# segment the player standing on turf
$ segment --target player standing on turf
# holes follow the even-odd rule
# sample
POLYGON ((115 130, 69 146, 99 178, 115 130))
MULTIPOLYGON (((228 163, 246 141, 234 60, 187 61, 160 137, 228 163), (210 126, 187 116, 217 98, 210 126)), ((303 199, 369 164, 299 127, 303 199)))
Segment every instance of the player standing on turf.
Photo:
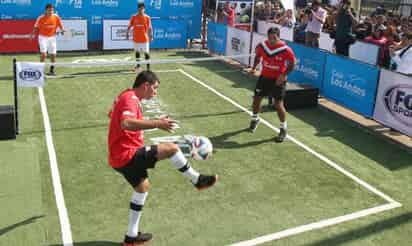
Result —
POLYGON ((283 142, 287 134, 286 110, 284 106, 284 97, 286 93, 286 89, 287 75, 293 70, 296 63, 296 58, 291 48, 287 46, 284 42, 280 40, 280 29, 276 27, 270 27, 267 33, 268 39, 260 43, 256 47, 256 54, 253 66, 249 73, 255 74, 257 65, 262 61, 262 71, 255 88, 253 103, 253 113, 249 128, 251 132, 255 131, 260 120, 258 115, 261 103, 263 97, 268 96, 273 96, 275 100, 275 106, 280 122, 280 130, 279 134, 275 139, 276 142, 283 142))
MULTIPOLYGON (((149 49, 149 42, 153 40, 153 34, 151 22, 151 18, 145 14, 145 7, 144 3, 138 3, 138 13, 134 15, 130 18, 129 24, 127 29, 126 38, 128 41, 129 37, 129 32, 133 27, 133 41, 136 61, 140 61, 140 52, 143 52, 146 60, 150 60, 149 49)), ((136 67, 137 73, 140 68, 140 64, 137 64, 136 67)), ((147 64, 147 70, 150 70, 150 64, 147 64)))
POLYGON ((54 14, 54 9, 52 4, 47 4, 45 8, 45 13, 37 18, 34 28, 31 34, 32 40, 37 32, 38 36, 39 47, 41 55, 40 58, 40 62, 44 62, 47 56, 47 53, 49 53, 51 62, 50 70, 48 75, 55 75, 55 72, 53 63, 55 63, 57 50, 56 33, 58 27, 63 34, 65 31, 60 18, 58 15, 54 14))
POLYGON ((203 175, 194 170, 177 145, 173 143, 161 143, 157 145, 145 146, 143 136, 143 130, 156 128, 170 132, 174 129, 176 122, 168 117, 164 117, 154 120, 143 119, 141 104, 141 99, 149 99, 155 96, 160 82, 155 74, 150 71, 143 71, 137 75, 133 87, 124 91, 117 97, 109 114, 110 120, 108 139, 109 158, 109 162, 111 166, 125 177, 134 190, 131 198, 128 229, 124 241, 123 246, 132 246, 139 245, 152 239, 151 233, 143 233, 139 231, 139 222, 142 214, 142 210, 149 190, 148 169, 154 168, 157 161, 169 158, 173 166, 191 181, 194 186, 199 190, 205 189, 215 184, 218 178, 218 175, 203 175))

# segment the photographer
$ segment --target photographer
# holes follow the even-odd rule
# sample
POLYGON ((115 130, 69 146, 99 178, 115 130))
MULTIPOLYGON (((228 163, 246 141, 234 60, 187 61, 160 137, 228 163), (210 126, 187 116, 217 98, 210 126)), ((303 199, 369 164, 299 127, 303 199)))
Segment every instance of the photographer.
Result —
POLYGON ((305 40, 305 44, 310 47, 319 48, 319 43, 320 33, 322 29, 322 27, 325 22, 325 21, 327 14, 326 10, 320 7, 321 3, 320 4, 320 0, 314 0, 310 9, 305 10, 305 11, 309 16, 309 21, 306 28, 305 40))
POLYGON ((341 4, 340 4, 336 18, 336 28, 335 43, 336 53, 345 56, 349 56, 349 47, 357 40, 352 32, 352 27, 357 22, 352 12, 351 8, 351 4, 350 0, 342 0, 341 4))

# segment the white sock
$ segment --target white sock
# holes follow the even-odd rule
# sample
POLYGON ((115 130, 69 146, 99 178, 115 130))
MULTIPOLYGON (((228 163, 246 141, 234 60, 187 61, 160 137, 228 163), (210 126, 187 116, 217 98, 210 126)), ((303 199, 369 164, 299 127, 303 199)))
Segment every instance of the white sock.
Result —
POLYGON ((197 171, 192 168, 189 162, 184 156, 181 150, 179 149, 177 153, 170 158, 171 161, 174 166, 187 177, 189 177, 194 184, 197 183, 199 175, 200 175, 197 171))
POLYGON ((139 227, 139 222, 141 217, 142 211, 146 198, 148 194, 146 191, 145 193, 133 192, 130 204, 129 221, 128 227, 127 236, 131 237, 135 237, 138 235, 139 227))
POLYGON ((285 122, 280 122, 280 128, 282 128, 286 130, 287 130, 287 121, 283 121, 285 122))

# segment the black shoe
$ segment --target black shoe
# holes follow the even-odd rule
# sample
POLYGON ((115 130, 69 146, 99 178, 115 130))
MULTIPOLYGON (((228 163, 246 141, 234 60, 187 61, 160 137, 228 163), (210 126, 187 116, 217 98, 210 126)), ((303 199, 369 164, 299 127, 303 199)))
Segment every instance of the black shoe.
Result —
POLYGON ((275 137, 275 142, 281 143, 282 142, 283 142, 287 135, 287 130, 283 128, 280 128, 280 131, 277 137, 275 137))
POLYGON ((201 173, 196 184, 193 185, 199 190, 207 189, 208 188, 212 186, 216 183, 218 179, 218 175, 202 175, 201 173))
POLYGON ((52 76, 56 76, 56 73, 54 71, 50 71, 45 75, 52 76))
POLYGON ((149 233, 138 232, 138 233, 137 237, 130 237, 126 235, 123 244, 123 246, 132 246, 141 245, 151 240, 152 239, 152 235, 153 234, 149 233))
POLYGON ((260 118, 256 118, 258 119, 252 119, 250 122, 249 131, 253 133, 255 132, 260 121, 260 118))

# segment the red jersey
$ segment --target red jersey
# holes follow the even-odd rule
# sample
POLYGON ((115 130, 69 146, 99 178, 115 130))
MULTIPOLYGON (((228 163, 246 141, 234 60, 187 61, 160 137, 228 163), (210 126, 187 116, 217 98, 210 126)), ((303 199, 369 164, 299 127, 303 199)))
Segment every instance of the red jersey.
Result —
POLYGON ((110 120, 108 139, 109 162, 112 167, 117 168, 124 166, 132 159, 137 149, 144 147, 143 130, 133 131, 125 130, 121 128, 121 121, 128 118, 133 119, 143 119, 141 108, 140 98, 137 97, 133 89, 128 89, 124 91, 117 97, 109 114, 110 120))
POLYGON ((50 16, 44 15, 39 16, 37 19, 34 27, 37 27, 39 30, 39 35, 50 37, 54 36, 56 33, 57 28, 60 28, 60 30, 63 30, 63 26, 60 17, 55 14, 54 14, 50 16))
POLYGON ((256 56, 260 59, 262 59, 262 69, 261 76, 266 78, 275 79, 281 74, 285 74, 286 72, 288 63, 295 63, 296 59, 294 53, 291 48, 286 45, 284 41, 278 41, 275 45, 271 45, 267 39, 265 41, 257 45, 256 50, 256 56))

